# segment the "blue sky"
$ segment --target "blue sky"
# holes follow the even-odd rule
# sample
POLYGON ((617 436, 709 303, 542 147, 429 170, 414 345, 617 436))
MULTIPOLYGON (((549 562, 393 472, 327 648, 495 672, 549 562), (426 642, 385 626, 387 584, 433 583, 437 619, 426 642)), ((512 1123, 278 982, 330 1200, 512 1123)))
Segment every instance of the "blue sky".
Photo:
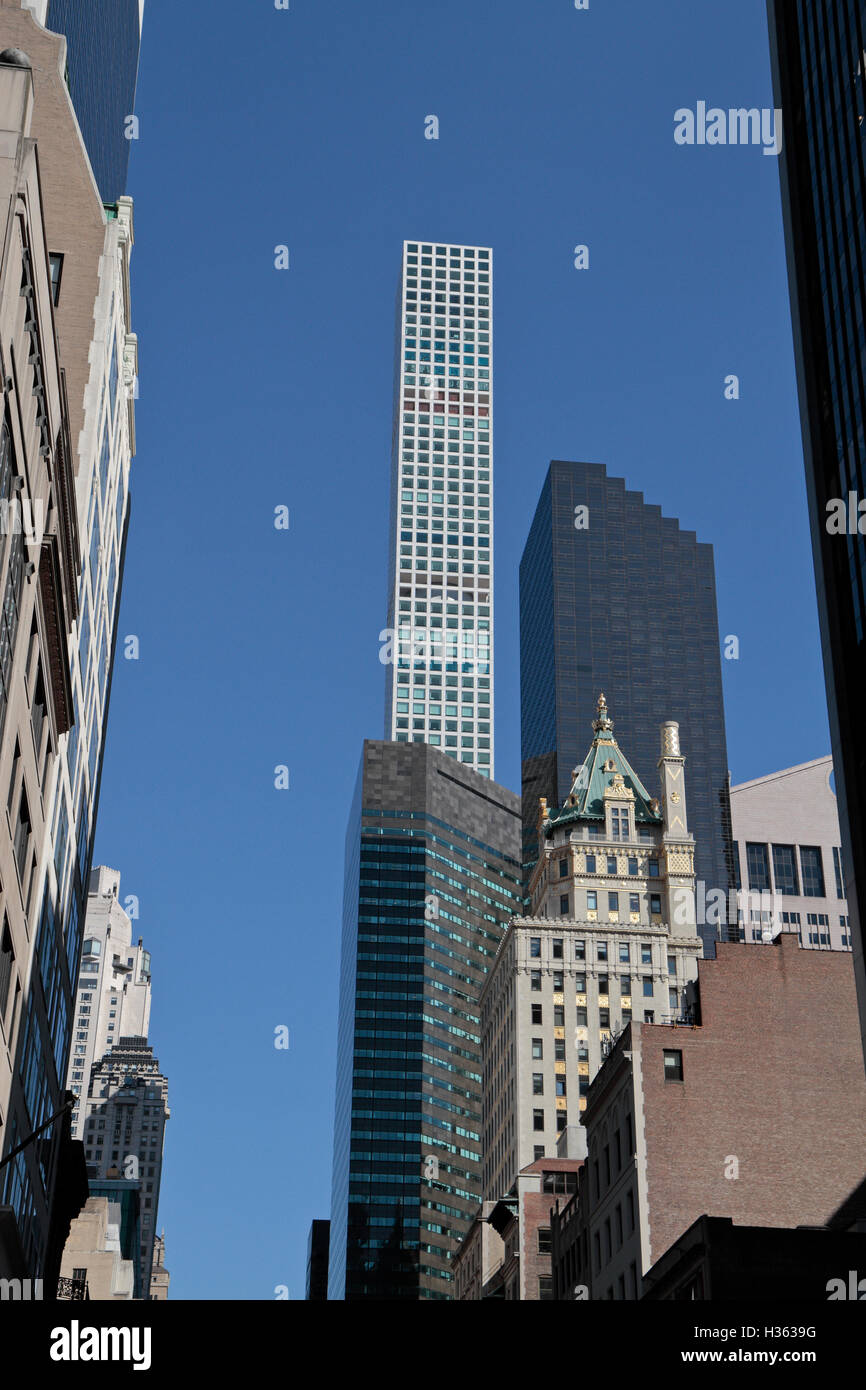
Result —
POLYGON ((292 0, 289 12, 262 0, 212 0, 206 7, 152 0, 147 4, 129 188, 137 203, 132 302, 141 360, 132 518, 119 632, 140 637, 140 661, 116 660, 96 852, 141 900, 139 930, 154 958, 153 1042, 171 1084, 161 1208, 174 1298, 271 1299, 278 1284, 302 1299, 308 1223, 328 1214, 344 827, 363 737, 382 737, 384 686, 378 639, 385 613, 394 305, 403 238, 490 244, 494 249, 497 780, 519 790, 517 575, 520 553, 550 458, 598 460, 715 547, 721 633, 740 637, 740 660, 723 662, 730 766, 736 782, 827 753, 829 746, 796 399, 776 160, 755 147, 678 147, 672 138, 677 107, 773 106, 763 5, 595 0, 582 12, 569 0, 374 0, 292 0), (590 246, 590 270, 573 269, 574 245, 590 246), (726 374, 740 376, 740 400, 724 400, 726 374), (290 767, 290 790, 274 790, 275 765, 290 767), (290 531, 274 530, 274 508, 290 507, 290 531), (439 142, 424 140, 426 115, 439 115, 439 142), (274 247, 289 246, 290 270, 274 269, 274 247), (272 1046, 278 1025, 291 1029, 288 1053, 272 1046))

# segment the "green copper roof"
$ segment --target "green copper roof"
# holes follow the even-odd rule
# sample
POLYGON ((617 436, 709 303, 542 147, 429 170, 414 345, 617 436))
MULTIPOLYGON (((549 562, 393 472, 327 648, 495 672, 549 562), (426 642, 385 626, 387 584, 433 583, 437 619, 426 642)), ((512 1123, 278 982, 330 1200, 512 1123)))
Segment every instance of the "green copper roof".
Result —
POLYGON ((601 694, 598 703, 598 715, 593 725, 595 735, 588 754, 582 766, 575 770, 575 778, 567 803, 562 808, 548 812, 545 834, 568 823, 604 819, 604 792, 620 776, 624 786, 633 794, 635 823, 658 825, 662 823, 661 811, 652 809, 650 796, 613 737, 613 723, 609 717, 605 697, 601 694))

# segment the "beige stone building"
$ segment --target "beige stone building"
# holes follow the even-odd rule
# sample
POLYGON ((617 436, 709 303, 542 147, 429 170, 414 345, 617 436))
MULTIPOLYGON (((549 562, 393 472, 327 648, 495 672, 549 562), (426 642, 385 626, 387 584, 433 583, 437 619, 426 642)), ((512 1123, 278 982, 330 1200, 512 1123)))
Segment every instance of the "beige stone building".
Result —
POLYGON ((538 860, 530 883, 531 915, 511 921, 482 994, 484 1198, 493 1199, 509 1191, 519 1172, 541 1158, 553 1158, 561 1131, 580 1124, 589 1086, 617 1035, 633 1019, 661 1023, 682 1017, 686 984, 695 978, 703 947, 695 928, 694 843, 686 822, 685 759, 680 752, 678 726, 673 721, 661 726, 660 797, 650 795, 615 740, 604 695, 599 698, 592 745, 565 806, 556 811, 541 802, 538 860))
POLYGON ((104 1196, 90 1197, 79 1216, 73 1221, 62 1257, 58 1295, 59 1299, 102 1301, 131 1301, 134 1296, 134 1260, 123 1258, 122 1249, 121 1214, 116 1203, 104 1196))

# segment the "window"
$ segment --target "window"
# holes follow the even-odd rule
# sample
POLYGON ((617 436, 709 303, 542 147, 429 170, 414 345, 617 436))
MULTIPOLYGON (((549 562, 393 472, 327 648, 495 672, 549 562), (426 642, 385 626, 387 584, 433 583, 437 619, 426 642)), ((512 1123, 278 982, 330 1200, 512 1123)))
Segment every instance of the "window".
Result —
POLYGON ((779 893, 791 896, 799 896, 799 889, 797 875, 795 849, 793 845, 779 845, 774 844, 772 848, 775 889, 779 893))
POLYGON ((841 848, 833 847, 833 853, 837 898, 840 899, 845 899, 844 882, 844 878, 842 865, 841 848))
POLYGON ((651 944, 641 943, 641 965, 652 965, 652 948, 651 944))
POLYGON ((802 880, 802 895, 808 897, 826 897, 821 850, 819 846, 800 846, 800 857, 802 880))
POLYGON ((543 1131, 545 1126, 544 1123, 544 1113, 543 1109, 535 1109, 533 1112, 533 1131, 543 1131))
POLYGON ((606 1007, 600 1007, 599 1012, 599 1026, 603 1029, 610 1029, 610 1010, 606 1007))
POLYGON ((611 913, 618 913, 619 907, 619 896, 617 892, 608 892, 608 911, 611 913))
POLYGON ((531 990, 534 991, 541 991, 541 970, 533 970, 530 972, 531 990))
POLYGON ((770 881, 768 849, 766 844, 746 842, 748 880, 749 888, 756 891, 770 891, 770 881))
POLYGON ((560 915, 567 915, 569 910, 569 895, 560 895, 560 915))
POLYGON ((589 890, 587 893, 587 911, 597 911, 597 892, 593 890, 589 890))
POLYGON ((665 1081, 683 1081, 683 1063, 681 1050, 667 1049, 663 1052, 664 1064, 664 1075, 665 1081))
POLYGON ((576 1010, 576 1021, 578 1026, 587 1026, 587 1006, 578 1006, 576 1010))
POLYGON ((630 948, 629 943, 619 943, 619 962, 622 964, 629 964, 630 960, 630 948))
POLYGON ((585 940, 583 939, 575 939, 575 961, 583 961, 586 959, 585 940))
POLYGON ((533 1085, 533 1095, 543 1095, 544 1091, 544 1079, 542 1073, 533 1073, 532 1081, 533 1085))
POLYGON ((593 853, 587 853, 585 862, 586 864, 586 872, 593 875, 596 871, 596 855, 593 853))
POLYGON ((607 995, 609 992, 609 978, 607 974, 601 974, 598 979, 598 989, 599 995, 607 995))
POLYGON ((567 1095, 566 1084, 566 1077, 564 1076, 557 1076, 555 1080, 555 1092, 558 1097, 563 1097, 567 1095))
POLYGON ((629 835, 629 816, 627 808, 613 808, 611 811, 611 825, 612 839, 617 840, 627 840, 629 835))
POLYGON ((620 977, 620 986, 621 994, 628 997, 631 993, 631 978, 630 974, 622 974, 620 977))
POLYGON ((558 960, 563 960, 563 938, 553 939, 552 950, 553 959, 558 960))
POLYGON ((532 1038, 532 1058, 538 1060, 543 1059, 543 1040, 540 1038, 532 1038))
POLYGON ((565 859, 559 859, 559 876, 563 878, 568 876, 568 861, 565 859))
POLYGON ((51 296, 53 304, 57 306, 59 302, 60 291, 64 260, 64 255, 60 253, 49 253, 50 277, 51 296))
POLYGON ((649 877, 659 878, 659 863, 657 859, 651 858, 648 862, 648 867, 649 877))
POLYGON ((552 1249, 550 1228, 545 1228, 539 1227, 537 1233, 537 1249, 539 1254, 550 1254, 552 1249))
POLYGON ((607 962, 608 958, 608 946, 606 941, 599 941, 597 944, 597 958, 599 962, 607 962))
POLYGON ((658 894, 650 894, 650 914, 661 915, 661 896, 658 894))
POLYGON ((607 873, 614 875, 617 873, 617 861, 616 856, 609 855, 607 858, 607 873))
POLYGON ((635 856, 630 856, 628 859, 628 872, 630 876, 637 876, 639 871, 638 860, 635 856))
POLYGON ((553 971, 553 989, 555 993, 561 993, 564 988, 564 976, 562 971, 553 971))
POLYGON ((14 837, 14 852, 20 880, 23 888, 25 881, 26 862, 31 832, 30 817, 26 791, 22 783, 21 794, 19 804, 14 837))
POLYGON ((531 1004, 531 1023, 534 1025, 541 1025, 543 1021, 542 1016, 542 1005, 538 1004, 531 1004))
POLYGON ((530 956, 533 958, 539 958, 541 955, 541 939, 537 937, 532 937, 530 940, 530 956))
POLYGON ((586 989, 586 978, 585 974, 579 974, 574 976, 575 993, 585 993, 586 989))
POLYGON ((651 977, 642 977, 642 989, 643 997, 648 998, 652 998, 653 994, 653 981, 651 977))
POLYGON ((564 1006, 555 1004, 553 1008, 553 1020, 555 1028, 564 1026, 564 1006))
POLYGON ((0 933, 0 1024, 5 1019, 15 958, 10 931, 4 915, 2 929, 0 933))
POLYGON ((545 1149, 544 1145, 534 1145, 534 1161, 545 1158, 545 1149))

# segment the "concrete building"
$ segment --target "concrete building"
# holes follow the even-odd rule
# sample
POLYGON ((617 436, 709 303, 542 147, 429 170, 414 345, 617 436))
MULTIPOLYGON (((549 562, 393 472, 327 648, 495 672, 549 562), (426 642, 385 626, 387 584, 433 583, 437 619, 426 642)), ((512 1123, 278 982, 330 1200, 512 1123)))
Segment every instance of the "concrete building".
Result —
POLYGON ((165 1238, 163 1233, 155 1237, 150 1288, 150 1301, 167 1301, 170 1279, 169 1271, 165 1268, 165 1238))
POLYGON ((494 770, 493 662, 491 249, 482 247, 405 242, 398 304, 396 383, 392 451, 389 607, 380 658, 387 667, 385 738, 402 742, 427 742, 492 779, 494 770))
MULTIPOLYGON (((43 944, 44 989, 35 994, 31 987, 45 858, 64 851, 52 838, 51 803, 59 748, 74 717, 69 671, 69 630, 77 610, 78 539, 66 377, 61 363, 54 317, 43 172, 33 135, 36 101, 33 66, 26 55, 6 47, 4 26, 0 25, 0 205, 4 210, 0 278, 0 374, 4 399, 0 436, 0 584, 3 592, 0 640, 0 786, 7 812, 6 831, 0 838, 0 1154, 8 1154, 62 1109, 61 1079, 54 1067, 54 1045, 65 1047, 70 968, 57 943, 43 944)), ((0 1174, 0 1274, 43 1278, 47 1287, 54 1285, 69 1211, 63 1212, 58 1181, 69 1127, 61 1120, 46 1129, 41 1146, 31 1145, 0 1174)), ((79 945, 73 933, 70 945, 74 957, 79 945)))
MULTIPOLYGON (((131 920, 120 903, 120 873, 102 866, 92 870, 85 922, 85 935, 72 1024, 73 1029, 67 1080, 69 1089, 86 1098, 89 1094, 92 1068, 122 1036, 147 1037, 151 1010, 151 959, 140 937, 134 945, 131 920)), ((73 1115, 73 1137, 81 1140, 85 1135, 86 1105, 78 1103, 73 1115)))
POLYGON ((451 1260, 481 1201, 481 1040, 479 995, 508 922, 521 903, 519 798, 428 744, 366 742, 347 833, 329 1266, 330 1299, 449 1299, 453 1296, 451 1260))
MULTIPOLYGON (((689 801, 698 879, 725 893, 733 883, 726 741, 713 547, 647 501, 599 463, 557 460, 550 464, 520 563, 521 737, 525 863, 535 862, 538 799, 559 807, 567 797, 599 690, 604 690, 616 714, 619 733, 637 768, 648 769, 655 763, 658 727, 666 718, 678 721, 682 745, 689 750, 689 801)), ((718 933, 699 924, 699 932, 711 943, 718 933)))
POLYGON ((530 882, 531 914, 511 921, 482 992, 484 1196, 490 1199, 509 1191, 518 1173, 537 1160, 554 1155, 561 1131, 580 1125, 590 1084, 616 1037, 633 1018, 660 1023, 683 1016, 685 988, 695 977, 703 945, 695 930, 694 842, 688 828, 684 766, 676 723, 669 721, 661 729, 660 798, 651 796, 616 741, 604 696, 598 698, 593 742, 582 766, 574 771, 571 793, 560 811, 541 803, 537 860, 530 882))
POLYGON ((81 1213, 73 1220, 62 1258, 57 1298, 61 1300, 131 1301, 135 1296, 135 1260, 123 1256, 123 1215, 119 1202, 113 1202, 106 1196, 92 1196, 87 1200, 81 1213))
POLYGON ((866 1140, 866 1096, 852 959, 846 952, 803 950, 793 935, 781 933, 772 945, 719 944, 717 960, 701 960, 694 995, 695 1021, 690 1027, 632 1021, 590 1087, 585 1117, 589 1155, 577 1197, 579 1232, 576 1267, 567 1273, 595 1299, 640 1297, 644 1275, 701 1216, 730 1218, 736 1226, 792 1228, 827 1224, 861 1181, 866 1140))
POLYGON ((119 1037, 93 1066, 84 1109, 83 1138, 90 1191, 96 1193, 107 1179, 123 1179, 136 1186, 140 1200, 140 1233, 137 1251, 139 1297, 145 1297, 150 1287, 158 1210, 166 1123, 170 1117, 167 1081, 146 1037, 119 1037))
POLYGON ((576 1190, 578 1175, 584 1160, 555 1157, 535 1161, 520 1172, 510 1193, 498 1200, 484 1203, 454 1261, 455 1295, 465 1302, 483 1299, 502 1299, 514 1301, 550 1301, 553 1297, 551 1258, 551 1210, 557 1202, 576 1190))
POLYGON ((768 893, 774 896, 770 911, 753 899, 749 905, 743 899, 741 935, 748 942, 772 939, 781 929, 795 933, 803 947, 849 951, 852 947, 842 861, 841 838, 836 799, 830 783, 833 766, 832 757, 828 756, 731 787, 731 804, 737 886, 751 894, 768 893))
MULTIPOLYGON (((65 647, 56 646, 57 692, 70 707, 64 727, 57 729, 49 777, 44 780, 38 805, 46 829, 32 825, 32 850, 36 860, 28 891, 37 907, 26 956, 16 958, 21 999, 17 1035, 8 1048, 16 1057, 8 1107, 3 1102, 0 1076, 0 1139, 4 1153, 61 1105, 99 786, 128 514, 128 477, 134 446, 134 399, 136 392, 136 342, 130 331, 129 257, 132 240, 131 203, 102 206, 65 81, 65 39, 46 31, 17 0, 0 0, 0 45, 23 49, 31 61, 35 93, 31 132, 37 143, 53 342, 59 347, 68 428, 57 437, 56 458, 63 448, 73 483, 60 576, 69 594, 70 637, 65 647)), ((50 1247, 60 1256, 50 1232, 51 1180, 31 1148, 3 1170, 0 1205, 14 1212, 18 1244, 28 1267, 41 1274, 50 1247)), ((35 780, 26 771, 28 811, 35 805, 35 780)))
POLYGON ((478 1301, 487 1297, 494 1278, 504 1263, 505 1247, 501 1234, 488 1219, 498 1202, 488 1200, 482 1203, 455 1253, 453 1263, 454 1297, 456 1301, 478 1301))

